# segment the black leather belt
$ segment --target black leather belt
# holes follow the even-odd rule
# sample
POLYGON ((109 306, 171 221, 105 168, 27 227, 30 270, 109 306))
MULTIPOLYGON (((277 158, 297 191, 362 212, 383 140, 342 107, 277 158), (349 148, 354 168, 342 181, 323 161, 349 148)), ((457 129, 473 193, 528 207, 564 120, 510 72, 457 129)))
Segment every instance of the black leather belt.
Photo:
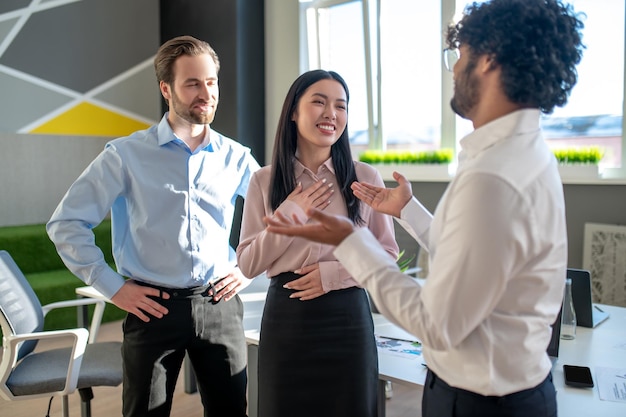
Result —
POLYGON ((166 293, 170 295, 170 299, 182 299, 205 298, 209 298, 213 304, 217 304, 219 300, 215 301, 213 298, 213 294, 209 294, 210 290, 214 288, 216 283, 222 279, 218 279, 210 282, 207 285, 187 288, 172 288, 160 286, 153 284, 134 280, 137 284, 157 289, 161 292, 161 299, 162 297, 162 293, 166 293))

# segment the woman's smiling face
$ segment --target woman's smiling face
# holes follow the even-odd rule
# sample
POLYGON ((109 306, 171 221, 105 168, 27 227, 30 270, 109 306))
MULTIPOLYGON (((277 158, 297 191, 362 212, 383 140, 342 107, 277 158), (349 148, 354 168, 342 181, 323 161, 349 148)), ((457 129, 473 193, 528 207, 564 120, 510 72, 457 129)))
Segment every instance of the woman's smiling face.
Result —
POLYGON ((341 83, 332 79, 323 79, 311 85, 300 98, 292 117, 297 127, 298 148, 317 147, 330 147, 336 142, 345 130, 347 123, 347 95, 341 83))

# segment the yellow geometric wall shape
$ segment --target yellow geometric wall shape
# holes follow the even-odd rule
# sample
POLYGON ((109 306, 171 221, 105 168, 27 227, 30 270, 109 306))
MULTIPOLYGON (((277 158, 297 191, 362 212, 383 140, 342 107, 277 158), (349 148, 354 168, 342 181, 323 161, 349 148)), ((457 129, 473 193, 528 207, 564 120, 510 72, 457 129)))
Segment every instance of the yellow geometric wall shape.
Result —
POLYGON ((40 134, 57 134, 97 136, 110 136, 115 137, 126 136, 138 130, 147 129, 150 125, 122 115, 89 103, 83 102, 72 108, 66 112, 30 131, 29 133, 40 134))

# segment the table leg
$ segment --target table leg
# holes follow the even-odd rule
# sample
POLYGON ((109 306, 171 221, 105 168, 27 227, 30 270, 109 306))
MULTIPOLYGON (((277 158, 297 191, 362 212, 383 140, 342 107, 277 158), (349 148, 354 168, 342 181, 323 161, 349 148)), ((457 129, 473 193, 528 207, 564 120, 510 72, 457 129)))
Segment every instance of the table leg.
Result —
POLYGON ((190 394, 197 392, 197 384, 194 370, 190 360, 186 353, 183 365, 184 369, 184 389, 185 393, 190 394))
MULTIPOLYGON (((87 305, 83 305, 81 306, 77 306, 77 327, 81 328, 80 327, 89 329, 89 310, 87 305)), ((83 398, 83 394, 81 391, 81 417, 91 417, 91 404, 90 402, 93 396, 83 398)), ((86 298, 81 295, 77 295, 77 299, 81 299, 86 298)), ((67 396, 64 396, 64 400, 67 400, 67 396)), ((89 388, 89 392, 91 392, 91 388, 89 388)))
POLYGON ((385 417, 386 413, 386 381, 379 378, 378 383, 378 388, 377 392, 378 402, 378 406, 377 417, 385 417))
MULTIPOLYGON (((77 306, 77 327, 79 327, 88 328, 89 318, 89 314, 88 307, 87 305, 83 305, 81 306, 77 306)), ((78 296, 77 294, 77 299, 82 299, 86 297, 79 295, 78 296)))
POLYGON ((248 376, 248 417, 257 417, 258 413, 258 345, 249 344, 247 348, 248 356, 248 364, 247 368, 248 376))

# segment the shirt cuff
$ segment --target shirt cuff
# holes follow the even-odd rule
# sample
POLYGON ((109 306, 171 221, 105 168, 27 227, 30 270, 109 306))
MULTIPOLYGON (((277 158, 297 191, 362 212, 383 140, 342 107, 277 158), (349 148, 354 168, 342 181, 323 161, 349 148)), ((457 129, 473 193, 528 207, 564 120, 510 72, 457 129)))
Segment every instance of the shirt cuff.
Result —
POLYGON ((319 269, 322 286, 325 292, 328 292, 333 290, 337 290, 341 288, 341 283, 336 279, 331 279, 331 277, 338 277, 339 273, 338 262, 319 262, 319 269))
POLYGON ((412 199, 401 209, 400 218, 395 218, 398 223, 416 240, 424 247, 428 248, 429 244, 427 233, 430 227, 433 215, 413 196, 412 199))
POLYGON ((109 270, 104 271, 102 276, 95 282, 92 285, 94 288, 110 300, 120 289, 124 285, 125 281, 123 277, 111 269, 107 269, 109 270))
POLYGON ((293 202, 289 200, 285 200, 281 204, 277 210, 290 219, 295 214, 300 222, 305 223, 308 221, 308 217, 305 212, 298 204, 293 202))
POLYGON ((386 265, 396 264, 369 229, 365 228, 358 228, 338 245, 334 251, 335 257, 339 260, 355 281, 362 284, 367 280, 368 275, 386 265))

